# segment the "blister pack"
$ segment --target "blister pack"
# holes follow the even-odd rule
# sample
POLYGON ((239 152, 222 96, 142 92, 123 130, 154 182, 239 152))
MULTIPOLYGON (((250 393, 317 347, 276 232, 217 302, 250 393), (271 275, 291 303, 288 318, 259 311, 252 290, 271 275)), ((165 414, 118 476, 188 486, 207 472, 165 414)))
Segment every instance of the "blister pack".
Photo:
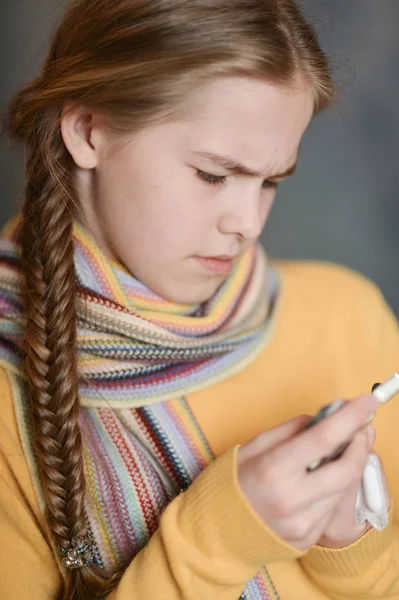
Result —
POLYGON ((363 474, 361 485, 358 492, 355 509, 356 521, 360 525, 367 520, 376 530, 380 531, 386 527, 388 523, 388 514, 385 496, 384 487, 380 463, 378 457, 375 453, 371 453, 368 458, 363 474))

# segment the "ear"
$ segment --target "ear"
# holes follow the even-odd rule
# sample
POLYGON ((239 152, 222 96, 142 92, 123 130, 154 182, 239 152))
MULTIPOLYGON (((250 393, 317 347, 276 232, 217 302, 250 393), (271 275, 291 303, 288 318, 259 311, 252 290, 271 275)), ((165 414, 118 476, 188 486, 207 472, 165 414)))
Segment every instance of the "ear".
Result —
POLYGON ((69 105, 64 108, 60 123, 63 140, 76 165, 82 169, 94 169, 98 163, 98 153, 94 141, 93 129, 94 115, 86 108, 82 106, 71 106, 69 105))

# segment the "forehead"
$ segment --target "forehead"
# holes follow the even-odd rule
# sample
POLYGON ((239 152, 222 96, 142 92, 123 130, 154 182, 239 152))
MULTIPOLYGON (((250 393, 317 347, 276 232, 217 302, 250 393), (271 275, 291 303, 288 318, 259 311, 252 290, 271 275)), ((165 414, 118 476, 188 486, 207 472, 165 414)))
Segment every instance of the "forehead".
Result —
POLYGON ((296 157, 301 138, 312 117, 314 109, 313 95, 309 85, 301 81, 291 85, 278 85, 266 81, 240 77, 226 77, 210 82, 195 90, 187 103, 188 144, 191 149, 206 146, 208 150, 216 153, 229 154, 238 160, 253 161, 253 166, 260 168, 265 161, 274 162, 280 166, 296 157))

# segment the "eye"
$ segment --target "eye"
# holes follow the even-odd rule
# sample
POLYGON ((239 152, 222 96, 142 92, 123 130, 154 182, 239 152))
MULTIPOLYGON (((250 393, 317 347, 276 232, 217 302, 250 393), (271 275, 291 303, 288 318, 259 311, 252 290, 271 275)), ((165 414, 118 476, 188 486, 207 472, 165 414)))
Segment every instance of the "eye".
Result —
POLYGON ((227 176, 220 176, 212 175, 197 169, 196 172, 197 176, 202 180, 212 185, 222 184, 226 182, 227 180, 227 176))
MULTIPOLYGON (((207 183, 212 185, 223 184, 227 181, 228 177, 226 176, 218 176, 207 173, 200 170, 196 169, 196 173, 199 178, 207 183)), ((265 180, 262 185, 265 189, 275 189, 278 187, 278 183, 270 180, 265 180)))

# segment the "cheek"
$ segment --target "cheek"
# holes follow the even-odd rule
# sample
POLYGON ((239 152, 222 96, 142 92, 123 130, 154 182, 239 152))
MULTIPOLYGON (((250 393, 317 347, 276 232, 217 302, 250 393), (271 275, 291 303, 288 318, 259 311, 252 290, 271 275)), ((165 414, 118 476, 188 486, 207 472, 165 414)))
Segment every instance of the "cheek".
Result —
POLYGON ((206 234, 206 226, 200 210, 196 211, 192 203, 176 200, 172 201, 164 195, 160 196, 156 194, 144 194, 139 197, 131 197, 127 196, 120 198, 113 208, 109 208, 107 217, 108 227, 112 227, 111 236, 121 253, 129 253, 132 258, 146 256, 148 261, 156 263, 170 260, 186 255, 190 255, 195 251, 201 249, 200 244, 206 234))
POLYGON ((150 169, 138 159, 133 167, 133 162, 121 158, 119 162, 115 162, 99 180, 101 203, 100 212, 102 216, 103 225, 108 232, 110 239, 122 251, 121 245, 130 253, 136 255, 138 251, 150 251, 155 255, 172 258, 182 253, 186 254, 201 251, 204 240, 209 234, 215 219, 214 206, 209 204, 199 195, 198 190, 187 171, 173 170, 173 165, 163 164, 162 168, 155 171, 150 169))

